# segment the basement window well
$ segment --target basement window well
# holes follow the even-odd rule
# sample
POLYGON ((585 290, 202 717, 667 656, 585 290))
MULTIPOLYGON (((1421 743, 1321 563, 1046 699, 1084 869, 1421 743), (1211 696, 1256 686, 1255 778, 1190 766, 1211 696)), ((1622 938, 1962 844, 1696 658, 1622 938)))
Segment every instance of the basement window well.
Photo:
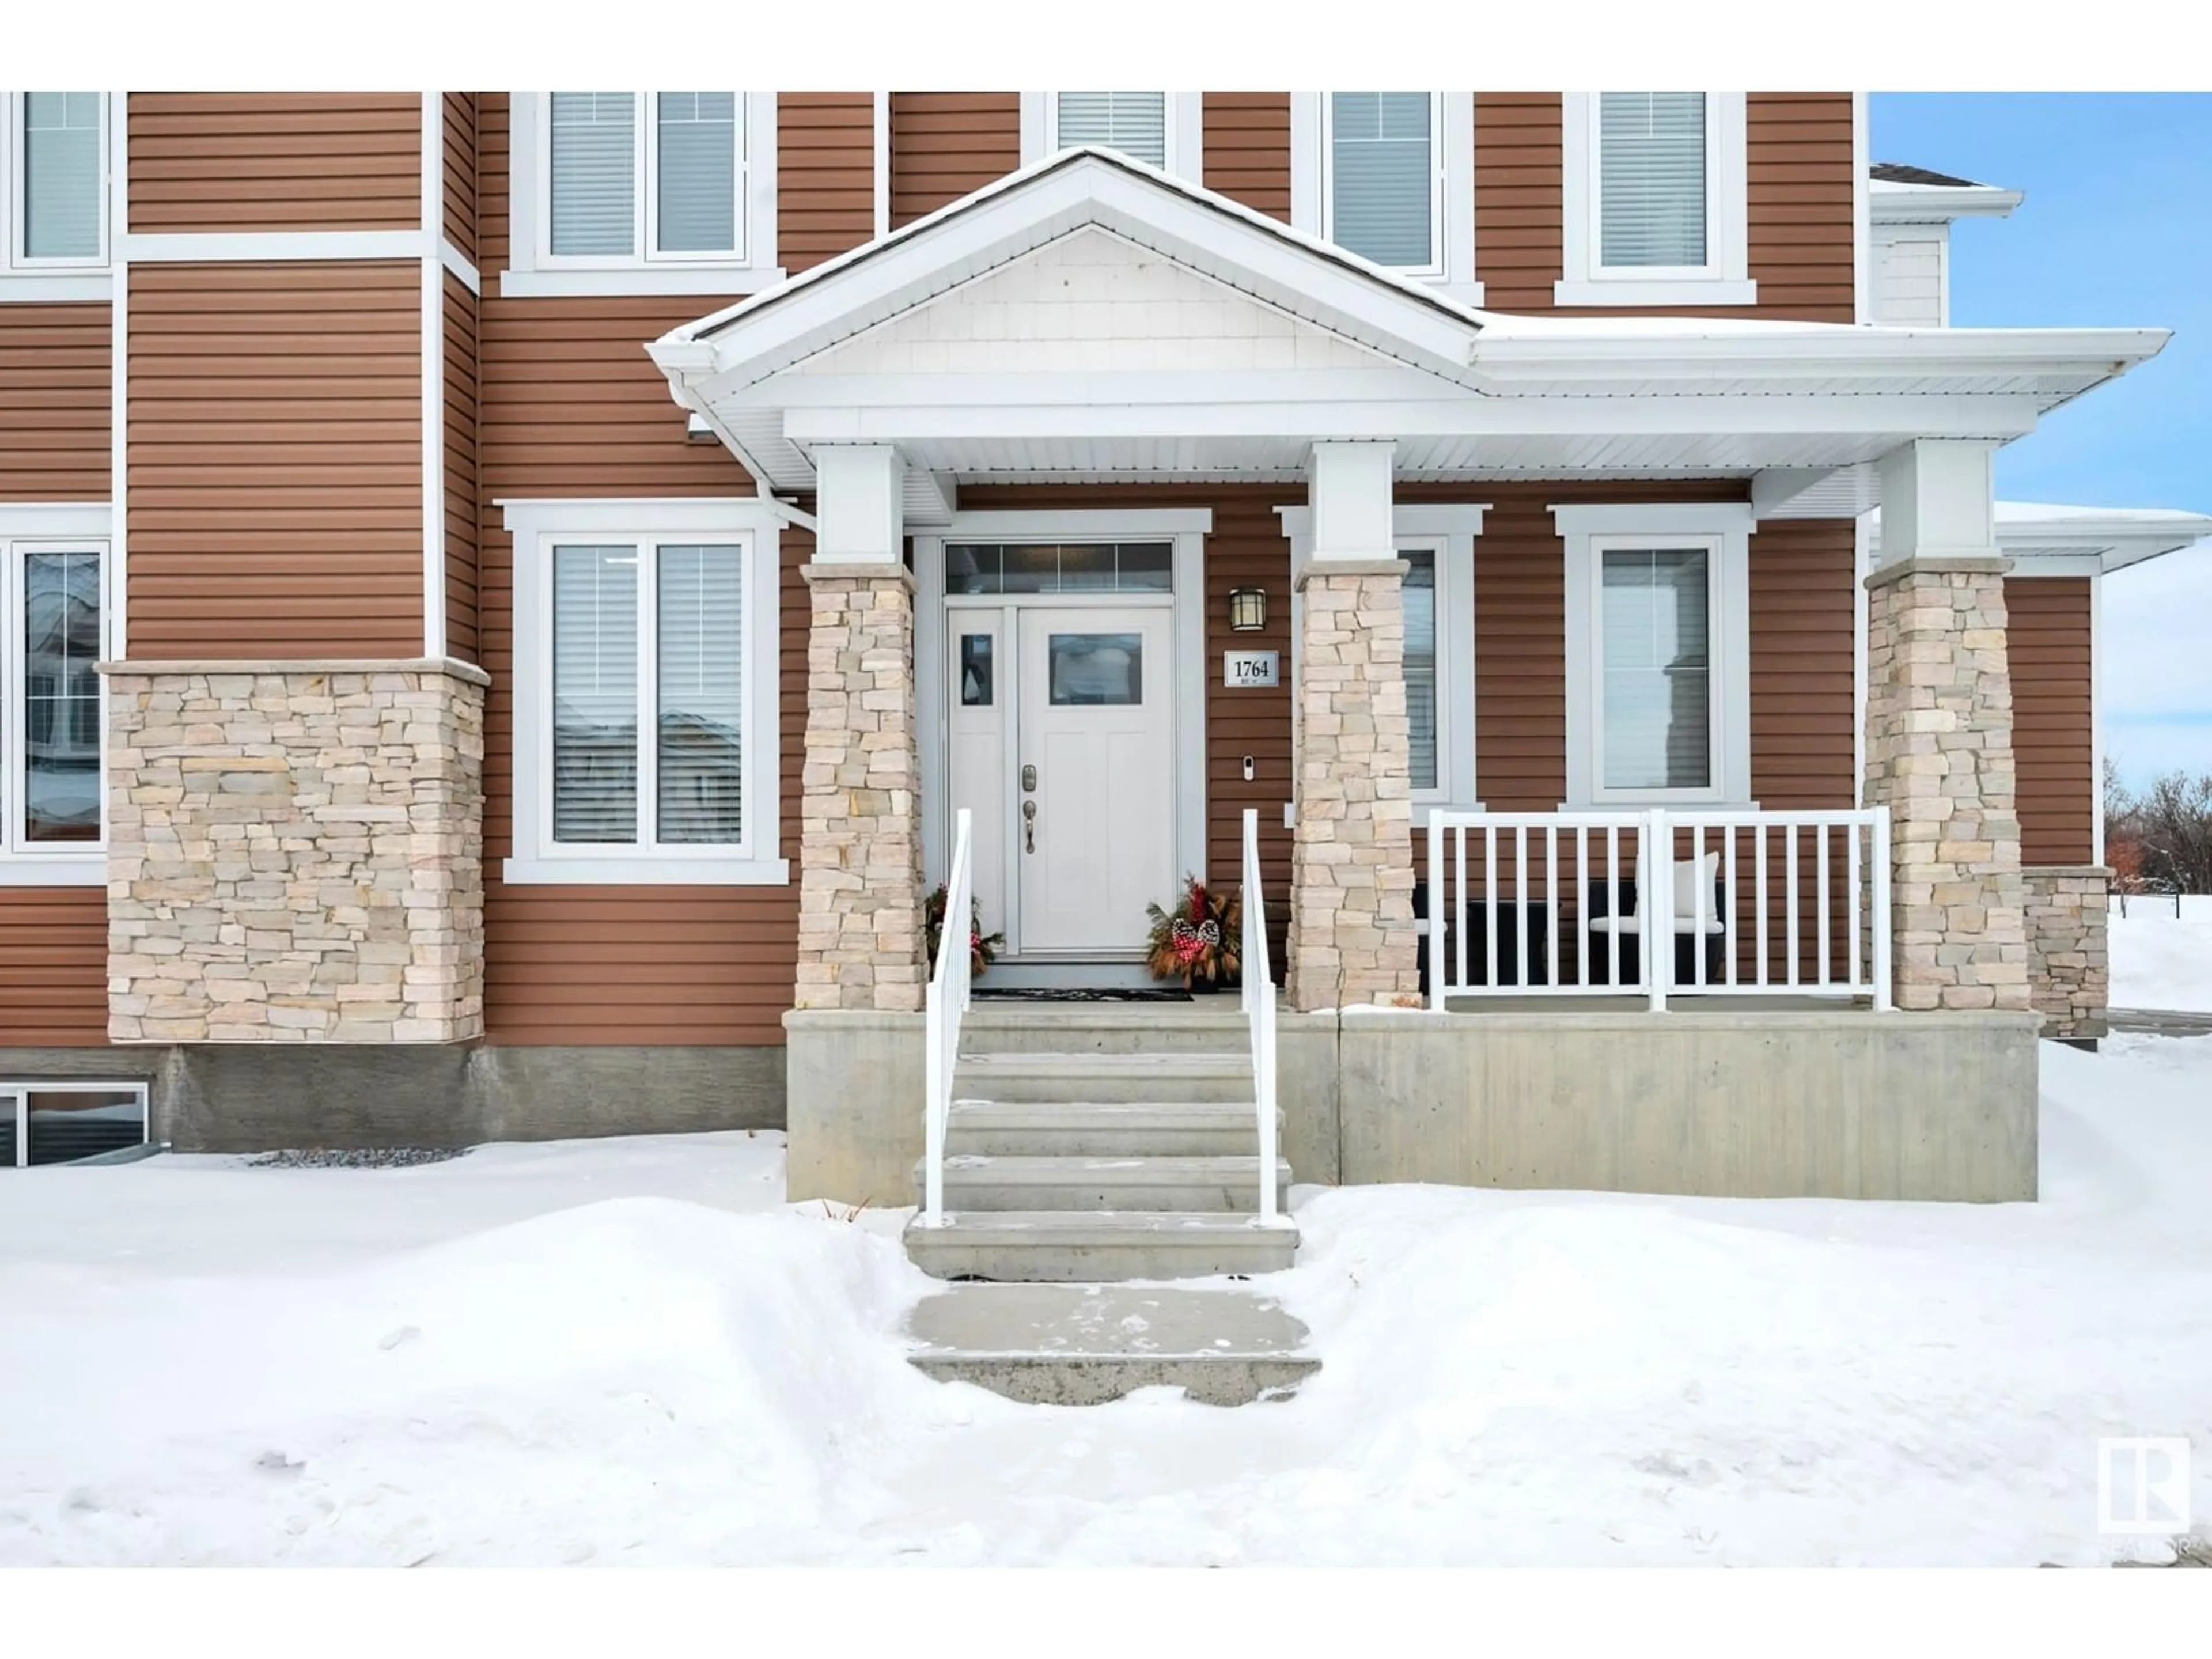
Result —
POLYGON ((149 1142, 146 1085, 104 1082, 0 1083, 0 1170, 71 1164, 143 1148, 149 1142))

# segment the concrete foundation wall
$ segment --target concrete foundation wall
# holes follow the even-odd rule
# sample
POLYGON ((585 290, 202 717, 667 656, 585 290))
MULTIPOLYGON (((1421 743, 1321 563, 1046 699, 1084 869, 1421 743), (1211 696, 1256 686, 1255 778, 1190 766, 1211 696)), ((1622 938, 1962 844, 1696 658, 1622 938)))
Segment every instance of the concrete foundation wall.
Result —
POLYGON ((924 1151, 923 1101, 927 1088, 923 1013, 824 1009, 790 1011, 784 1017, 787 1063, 787 1199, 794 1202, 819 1198, 882 1207, 898 1207, 915 1202, 912 1170, 924 1151))
POLYGON ((183 1152, 246 1152, 300 1146, 465 1146, 483 1142, 782 1127, 785 1091, 784 1051, 775 1048, 526 1048, 477 1044, 292 1045, 173 1044, 88 1048, 0 1049, 0 1078, 13 1079, 110 1079, 148 1084, 153 1137, 183 1152))
POLYGON ((1860 1012, 1769 1013, 1357 1015, 1344 1018, 1341 1034, 1341 1177, 1345 1183, 1404 1182, 1735 1196, 2004 1200, 2037 1196, 2037 1016, 2011 1012, 1880 1015, 1860 1012))

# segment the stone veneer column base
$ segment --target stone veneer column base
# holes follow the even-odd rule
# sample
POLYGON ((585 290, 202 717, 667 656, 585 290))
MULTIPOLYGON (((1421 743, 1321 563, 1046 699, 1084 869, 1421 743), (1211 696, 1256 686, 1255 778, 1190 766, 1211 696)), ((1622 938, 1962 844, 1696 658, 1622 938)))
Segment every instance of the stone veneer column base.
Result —
POLYGON ((451 1042, 483 1035, 483 671, 451 659, 108 663, 109 1036, 112 1042, 451 1042))
POLYGON ((1419 1006, 1418 947, 1413 922, 1409 739, 1403 667, 1402 561, 1388 559, 1310 563, 1301 580, 1304 598, 1295 712, 1294 827, 1285 986, 1292 1007, 1300 1011, 1363 1004, 1419 1006))
POLYGON ((1870 574, 1865 803, 1892 811, 1892 896, 1894 997, 1900 1010, 2028 1008, 2029 967, 2020 848, 2002 559, 1990 555, 1906 558, 1870 574))
POLYGON ((807 719, 802 789, 801 877, 795 1007, 912 1012, 923 1008, 926 983, 912 577, 901 565, 816 563, 805 567, 811 596, 807 719))
POLYGON ((2043 1035, 2058 1040, 2081 1041, 2102 1038, 2108 1031, 2109 977, 2107 904, 2111 869, 2098 866, 2035 866, 2023 871, 2033 1006, 2044 1018, 2043 1035))

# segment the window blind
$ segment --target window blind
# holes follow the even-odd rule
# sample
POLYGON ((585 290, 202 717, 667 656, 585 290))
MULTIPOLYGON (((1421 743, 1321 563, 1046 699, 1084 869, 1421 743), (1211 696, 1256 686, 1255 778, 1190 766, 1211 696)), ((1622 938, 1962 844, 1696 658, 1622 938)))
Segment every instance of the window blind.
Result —
POLYGON ((1707 262, 1705 96, 1703 93, 1612 92, 1601 94, 1600 171, 1601 262, 1605 267, 1698 267, 1707 262))
POLYGON ((99 258, 105 201, 100 137, 100 94, 56 92, 24 94, 21 168, 25 221, 22 232, 24 254, 32 258, 99 258))
POLYGON ((103 782, 98 661, 100 654, 100 554, 88 550, 36 552, 24 554, 24 839, 32 843, 96 842, 100 836, 103 782))
POLYGON ((1436 556, 1431 549, 1401 552, 1408 567, 1401 585, 1405 628, 1403 664, 1408 720, 1412 787, 1419 790, 1437 787, 1437 634, 1436 556))
POLYGON ((665 252, 734 252, 738 251, 738 100, 732 92, 684 92, 656 94, 656 164, 657 250, 665 252))
POLYGON ((1166 167, 1167 94, 1164 92, 1064 92, 1057 94, 1057 146, 1063 149, 1085 145, 1111 147, 1157 167, 1166 167))
POLYGON ((1331 94, 1329 134, 1332 240, 1381 264, 1411 269, 1426 269, 1435 263, 1433 211, 1436 155, 1432 97, 1427 93, 1343 92, 1331 94))
POLYGON ((743 656, 743 550, 734 545, 662 545, 658 550, 658 805, 656 839, 662 843, 736 844, 742 840, 743 656))
POLYGON ((636 254, 636 116, 635 94, 626 92, 557 92, 550 94, 550 251, 559 256, 631 256, 636 254))
POLYGON ((1606 550, 1602 556, 1601 627, 1602 650, 1605 787, 1623 789, 1703 788, 1711 784, 1711 713, 1709 648, 1710 595, 1707 553, 1702 549, 1606 550))
POLYGON ((639 549, 629 545, 570 545, 554 549, 553 694, 553 835, 556 842, 635 843, 638 833, 639 549))

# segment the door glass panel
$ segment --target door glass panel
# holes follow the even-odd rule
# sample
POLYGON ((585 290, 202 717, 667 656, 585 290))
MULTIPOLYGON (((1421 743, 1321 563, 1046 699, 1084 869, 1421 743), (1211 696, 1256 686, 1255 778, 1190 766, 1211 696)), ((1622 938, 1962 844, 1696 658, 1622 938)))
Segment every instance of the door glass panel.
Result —
POLYGON ((1054 705, 1135 705, 1142 702, 1142 638, 1138 633, 1054 634, 1048 639, 1050 702, 1054 705))
POLYGON ((990 708, 994 704, 993 655, 994 638, 988 635, 965 635, 961 639, 961 704, 964 707, 990 708))
POLYGON ((1408 565, 1401 586, 1405 628, 1403 664, 1408 721, 1412 787, 1423 790, 1437 787, 1437 609, 1436 555, 1433 550, 1405 550, 1400 554, 1408 565))
POLYGON ((48 1091, 33 1090, 27 1094, 28 1164, 35 1165, 61 1164, 143 1144, 146 1139, 145 1107, 137 1090, 48 1091))

